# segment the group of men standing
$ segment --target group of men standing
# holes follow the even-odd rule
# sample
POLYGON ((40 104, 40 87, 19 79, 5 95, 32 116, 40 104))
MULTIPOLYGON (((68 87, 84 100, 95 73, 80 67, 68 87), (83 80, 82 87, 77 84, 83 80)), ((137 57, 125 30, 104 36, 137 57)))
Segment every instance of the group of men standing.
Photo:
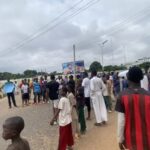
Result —
MULTIPOLYGON (((111 79, 112 77, 108 75, 108 83, 117 82, 113 86, 114 93, 117 99, 117 101, 115 109, 118 113, 118 139, 119 145, 121 150, 127 149, 134 150, 150 150, 150 118, 149 120, 150 114, 150 92, 142 86, 144 84, 140 84, 145 80, 146 82, 146 76, 143 80, 143 74, 141 69, 137 67, 132 67, 127 74, 127 80, 128 86, 124 88, 120 94, 118 88, 119 78, 111 79)), ((84 124, 84 129, 86 129, 86 124, 82 121, 84 118, 84 107, 87 106, 88 113, 87 120, 91 120, 91 104, 92 102, 96 121, 95 126, 100 126, 107 122, 107 107, 105 99, 103 99, 107 96, 103 93, 109 93, 109 91, 106 87, 106 85, 104 77, 98 77, 96 71, 91 71, 91 78, 89 78, 88 73, 85 72, 83 78, 78 75, 75 81, 72 75, 68 79, 66 76, 63 80, 62 76, 57 79, 56 80, 54 75, 51 75, 51 81, 47 82, 46 80, 42 80, 43 85, 45 90, 42 91, 42 87, 37 79, 33 82, 34 103, 36 103, 36 97, 41 95, 38 94, 42 92, 43 100, 48 100, 49 98, 52 102, 53 106, 54 117, 58 111, 62 109, 61 115, 63 115, 65 109, 71 110, 67 99, 65 99, 65 102, 68 106, 65 108, 63 103, 64 99, 62 99, 61 103, 61 109, 60 109, 60 102, 61 96, 65 97, 68 90, 63 87, 73 88, 72 92, 77 102, 77 107, 82 108, 81 112, 79 111, 79 121, 81 121, 81 129, 84 124)), ((23 92, 23 99, 30 99, 25 93, 29 90, 27 90, 29 85, 27 83, 23 83, 21 89, 23 92)), ((11 109, 10 97, 11 97, 15 107, 17 107, 14 97, 13 93, 7 93, 9 105, 11 109)), ((56 123, 58 119, 57 118, 50 123, 56 123)), ((62 132, 69 128, 61 128, 62 132)), ((65 118, 65 116, 61 116, 61 118, 65 118)), ((112 86, 109 87, 112 88, 112 86)))
MULTIPOLYGON (((103 93, 104 85, 102 79, 97 77, 97 72, 93 71, 91 75, 91 80, 89 77, 87 72, 84 73, 83 78, 83 79, 78 75, 76 80, 76 82, 71 74, 69 77, 69 81, 67 77, 63 78, 59 76, 56 80, 54 75, 50 75, 50 82, 47 82, 47 77, 42 78, 42 76, 39 81, 36 77, 33 81, 33 82, 25 80, 22 80, 21 84, 19 86, 21 90, 22 100, 22 105, 29 105, 29 101, 31 97, 31 91, 33 90, 34 100, 33 104, 40 103, 41 101, 46 102, 48 102, 48 99, 52 100, 54 115, 56 111, 58 106, 60 95, 60 91, 63 86, 71 85, 74 89, 75 92, 78 81, 79 79, 84 90, 84 103, 87 108, 88 111, 87 120, 91 120, 91 99, 93 106, 94 110, 96 119, 96 121, 95 125, 99 125, 103 122, 107 122, 107 113, 105 104, 104 99, 102 93, 103 93)), ((11 97, 13 102, 15 107, 16 105, 17 107, 15 99, 14 92, 13 90, 12 93, 7 93, 9 105, 10 109, 11 107, 11 97)))

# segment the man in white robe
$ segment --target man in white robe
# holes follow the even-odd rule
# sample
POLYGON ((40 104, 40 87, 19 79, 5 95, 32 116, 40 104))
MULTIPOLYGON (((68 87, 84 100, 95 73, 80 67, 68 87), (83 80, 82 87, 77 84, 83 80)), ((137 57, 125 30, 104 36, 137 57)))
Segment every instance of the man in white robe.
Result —
POLYGON ((103 79, 101 79, 97 77, 97 73, 96 71, 92 71, 92 78, 90 82, 90 86, 91 96, 92 101, 95 114, 96 120, 95 126, 96 124, 96 126, 100 126, 102 123, 106 123, 107 119, 107 112, 106 107, 103 96, 102 97, 102 92, 104 88, 104 84, 102 80, 103 79))

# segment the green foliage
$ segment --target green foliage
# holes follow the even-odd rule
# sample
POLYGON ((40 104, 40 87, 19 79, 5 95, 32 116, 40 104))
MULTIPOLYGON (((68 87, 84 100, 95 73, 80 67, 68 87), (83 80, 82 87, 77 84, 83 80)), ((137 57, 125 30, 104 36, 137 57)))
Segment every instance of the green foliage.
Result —
POLYGON ((106 66, 104 66, 104 71, 109 71, 107 72, 114 71, 114 66, 110 65, 106 66))
POLYGON ((49 74, 51 75, 57 75, 57 71, 54 71, 49 74))
POLYGON ((111 66, 113 65, 107 65, 109 66, 104 66, 104 71, 111 72, 111 71, 122 70, 126 70, 127 69, 124 65, 116 66, 118 65, 111 66))
POLYGON ((147 73, 150 67, 150 62, 145 62, 141 64, 140 63, 139 67, 145 70, 146 74, 147 73))
POLYGON ((37 75, 41 76, 47 74, 45 72, 41 71, 42 72, 38 72, 37 75))
POLYGON ((95 61, 90 65, 89 71, 90 70, 91 71, 96 70, 97 71, 101 71, 102 70, 102 66, 99 62, 95 61))
POLYGON ((35 70, 25 70, 24 73, 25 76, 28 77, 33 77, 37 75, 37 71, 35 70))
POLYGON ((25 76, 21 74, 14 74, 7 72, 2 72, 4 73, 0 73, 0 80, 14 79, 24 78, 23 77, 25 76))
POLYGON ((23 72, 25 73, 24 74, 20 74, 20 73, 15 74, 7 72, 0 72, 0 80, 14 79, 26 78, 33 77, 37 75, 37 72, 34 70, 27 70, 23 72))
MULTIPOLYGON (((104 71, 111 72, 111 71, 122 70, 126 70, 127 68, 122 64, 118 66, 116 65, 113 66, 113 65, 104 66, 104 71)), ((90 71, 94 70, 98 71, 102 71, 102 67, 100 63, 96 61, 94 61, 90 66, 89 72, 90 71)))

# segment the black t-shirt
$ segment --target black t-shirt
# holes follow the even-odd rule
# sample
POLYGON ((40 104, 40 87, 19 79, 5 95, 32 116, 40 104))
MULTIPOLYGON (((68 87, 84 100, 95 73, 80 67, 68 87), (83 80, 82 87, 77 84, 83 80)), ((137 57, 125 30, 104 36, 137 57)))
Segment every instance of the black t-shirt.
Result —
POLYGON ((75 81, 73 80, 69 80, 68 83, 69 87, 70 85, 75 91, 75 81))
POLYGON ((59 83, 55 81, 51 81, 47 83, 46 87, 49 91, 49 98, 52 100, 57 100, 58 98, 58 97, 59 83))
POLYGON ((77 103, 77 107, 78 109, 83 108, 84 108, 85 103, 84 94, 84 88, 82 87, 78 87, 76 91, 76 95, 77 93, 76 97, 77 103))

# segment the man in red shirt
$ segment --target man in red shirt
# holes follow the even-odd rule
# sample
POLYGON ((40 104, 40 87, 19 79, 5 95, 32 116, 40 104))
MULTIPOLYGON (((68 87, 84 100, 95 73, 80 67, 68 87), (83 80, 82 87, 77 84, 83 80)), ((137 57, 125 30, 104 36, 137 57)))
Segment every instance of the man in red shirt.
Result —
POLYGON ((129 86, 129 88, 121 93, 117 101, 116 106, 116 110, 118 113, 118 139, 119 145, 121 150, 125 149, 134 150, 150 150, 150 93, 140 87, 140 82, 143 78, 143 74, 141 69, 137 67, 131 67, 127 75, 129 86))

